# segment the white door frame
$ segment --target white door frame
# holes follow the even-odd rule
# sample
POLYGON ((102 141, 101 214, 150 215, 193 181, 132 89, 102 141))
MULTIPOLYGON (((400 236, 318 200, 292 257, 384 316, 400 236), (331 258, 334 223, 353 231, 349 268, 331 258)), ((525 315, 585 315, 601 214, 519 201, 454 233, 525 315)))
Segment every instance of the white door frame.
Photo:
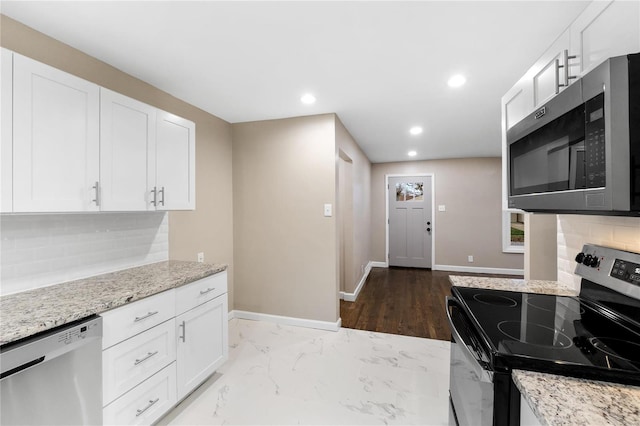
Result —
POLYGON ((385 213, 386 222, 385 226, 386 230, 385 233, 386 237, 385 258, 384 267, 389 267, 389 207, 390 197, 389 178, 402 177, 431 177, 431 202, 432 210, 431 208, 432 227, 431 250, 431 269, 435 271, 435 238, 436 234, 435 203, 435 194, 434 190, 435 186, 435 175, 432 173, 415 173, 411 174, 389 174, 385 175, 386 196, 385 199, 385 213))

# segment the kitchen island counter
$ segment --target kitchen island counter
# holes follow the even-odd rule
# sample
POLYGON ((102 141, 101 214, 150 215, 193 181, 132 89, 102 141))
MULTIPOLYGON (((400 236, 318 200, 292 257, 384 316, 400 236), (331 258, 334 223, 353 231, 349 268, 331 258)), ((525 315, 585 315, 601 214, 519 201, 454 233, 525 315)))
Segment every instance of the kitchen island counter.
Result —
POLYGON ((227 265, 170 260, 123 270, 0 297, 0 346, 50 329, 136 301, 172 288, 178 287, 226 270, 227 265))
POLYGON ((640 425, 640 387, 582 379, 529 371, 513 370, 512 377, 521 394, 529 405, 542 425, 598 425, 640 425))
POLYGON ((520 292, 526 293, 547 294, 562 296, 577 296, 578 292, 572 288, 557 281, 535 280, 529 280, 509 278, 477 277, 479 276, 458 276, 452 275, 448 278, 453 286, 475 288, 492 289, 496 290, 520 292))

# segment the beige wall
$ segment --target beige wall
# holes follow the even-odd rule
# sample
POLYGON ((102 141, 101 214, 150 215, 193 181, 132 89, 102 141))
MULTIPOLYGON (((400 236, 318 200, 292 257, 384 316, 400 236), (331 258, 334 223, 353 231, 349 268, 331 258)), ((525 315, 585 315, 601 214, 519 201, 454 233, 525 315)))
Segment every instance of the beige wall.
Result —
POLYGON ((362 277, 366 266, 371 259, 371 163, 344 126, 336 116, 336 144, 339 151, 338 156, 347 156, 351 162, 351 209, 352 217, 350 234, 353 240, 345 242, 345 247, 351 250, 351 268, 346 278, 344 292, 353 293, 362 277))
POLYGON ((95 83, 193 121, 196 125, 196 210, 189 212, 170 212, 169 217, 169 255, 171 259, 196 260, 196 252, 205 252, 206 262, 229 264, 229 307, 233 307, 233 250, 232 217, 231 128, 230 124, 84 53, 21 24, 1 14, 0 44, 4 47, 95 83))
POLYGON ((523 269, 523 254, 502 253, 501 190, 501 158, 470 158, 466 159, 456 159, 374 164, 372 168, 371 189, 372 217, 372 260, 386 262, 386 195, 385 174, 408 174, 433 173, 435 182, 435 215, 434 220, 435 242, 435 267, 442 265, 490 268, 523 269), (438 205, 446 205, 446 212, 438 212, 438 205), (474 255, 474 263, 467 262, 467 255, 474 255))
POLYGON ((323 217, 323 204, 336 204, 335 115, 326 115, 233 124, 233 175, 235 291, 235 309, 253 312, 332 322, 339 319, 336 217, 323 217))

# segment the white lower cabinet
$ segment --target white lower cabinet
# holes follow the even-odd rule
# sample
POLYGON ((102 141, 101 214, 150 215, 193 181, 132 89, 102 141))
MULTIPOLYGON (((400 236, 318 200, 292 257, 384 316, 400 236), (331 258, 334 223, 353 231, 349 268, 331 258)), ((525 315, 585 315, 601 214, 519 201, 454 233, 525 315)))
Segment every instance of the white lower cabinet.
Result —
POLYGON ((225 294, 196 307, 176 317, 177 339, 177 379, 178 399, 182 399, 197 386, 213 373, 228 358, 228 344, 227 295, 225 294))
POLYGON ((176 363, 172 362, 171 364, 149 378, 136 387, 108 405, 103 410, 103 421, 105 425, 138 425, 151 424, 156 421, 177 403, 175 380, 176 363))
POLYGON ((103 403, 109 403, 167 365, 175 361, 175 332, 174 321, 170 320, 149 330, 110 348, 103 352, 103 403))
POLYGON ((228 357, 228 322, 227 275, 225 271, 180 287, 117 308, 103 314, 103 422, 108 425, 151 424, 159 419, 212 374, 228 357))

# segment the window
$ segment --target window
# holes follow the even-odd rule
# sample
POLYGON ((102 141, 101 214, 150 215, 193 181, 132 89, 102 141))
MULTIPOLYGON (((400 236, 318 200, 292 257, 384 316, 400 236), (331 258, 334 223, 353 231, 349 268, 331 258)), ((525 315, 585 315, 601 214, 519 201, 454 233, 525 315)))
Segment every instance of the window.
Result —
POLYGON ((525 234, 524 225, 524 213, 520 210, 508 209, 503 211, 502 223, 503 252, 514 253, 524 253, 525 234))

